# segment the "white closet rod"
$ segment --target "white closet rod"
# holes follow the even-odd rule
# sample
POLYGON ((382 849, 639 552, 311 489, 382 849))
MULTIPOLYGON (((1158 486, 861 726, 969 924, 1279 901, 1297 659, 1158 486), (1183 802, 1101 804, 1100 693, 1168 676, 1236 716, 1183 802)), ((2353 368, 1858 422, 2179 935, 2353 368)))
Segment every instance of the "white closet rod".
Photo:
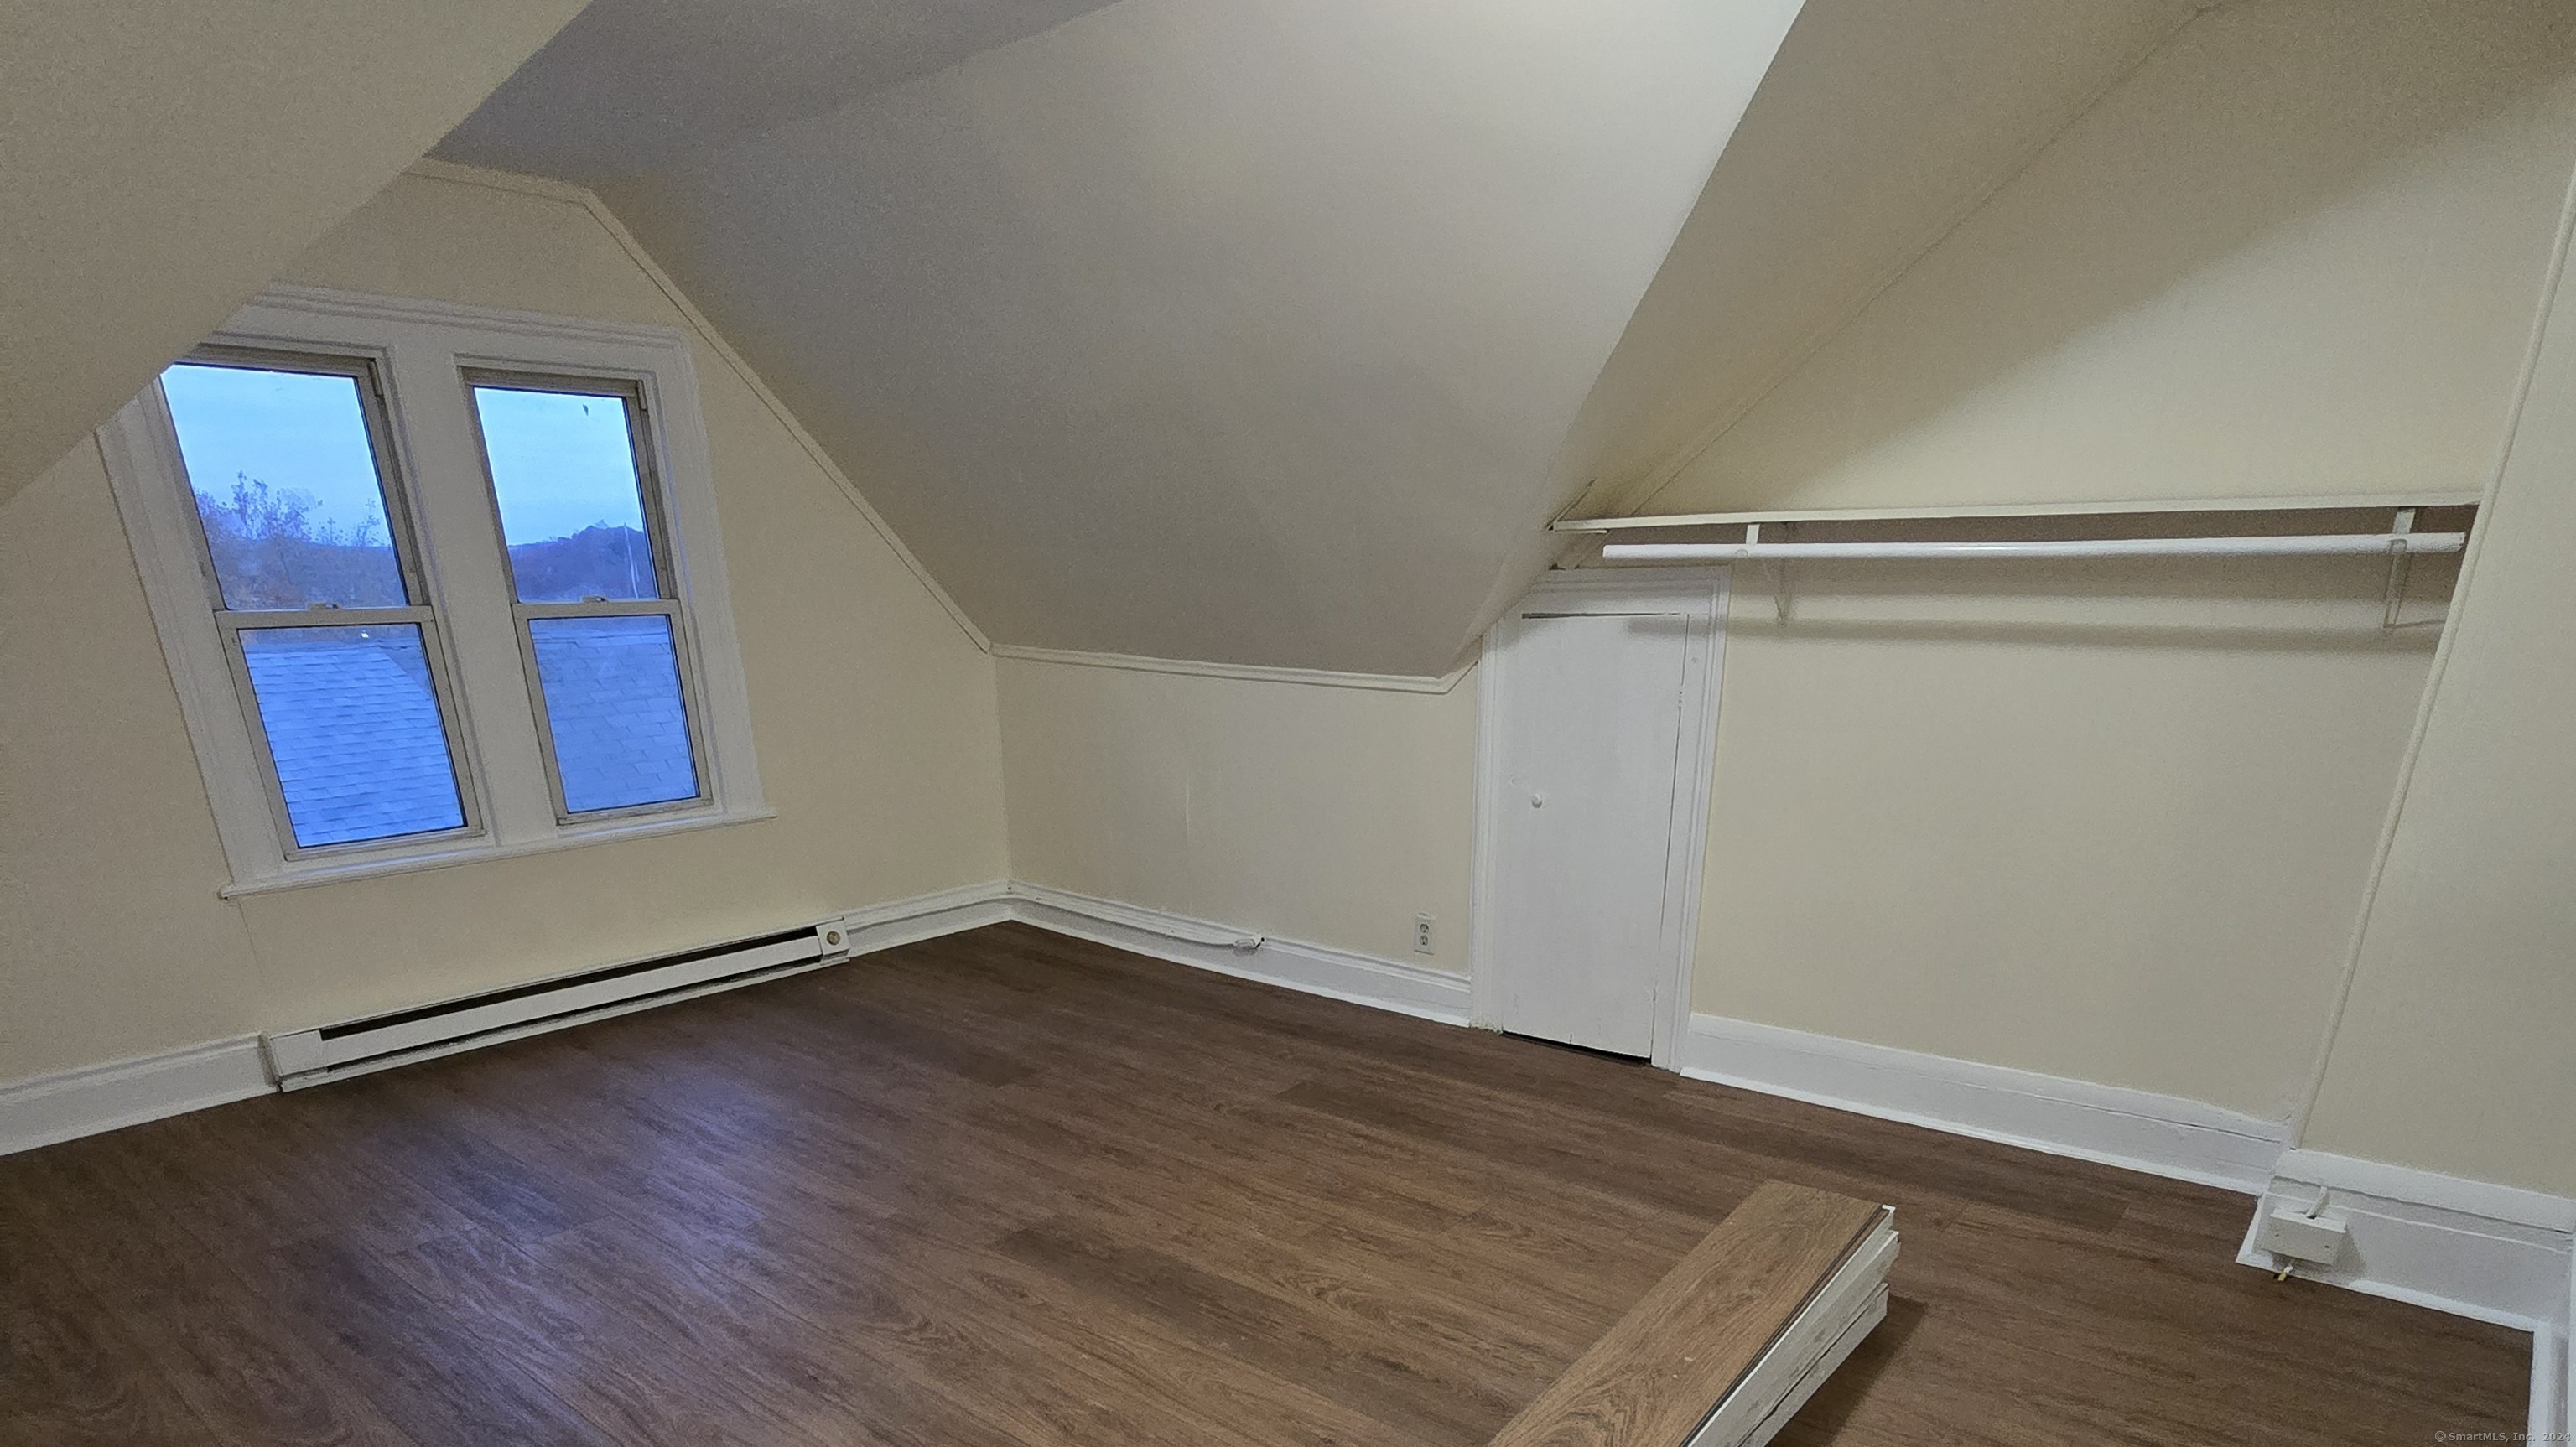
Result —
POLYGON ((1697 563, 1748 560, 1973 559, 2075 559, 2169 557, 2407 556, 2461 552, 2467 540, 2464 532, 2393 532, 2374 534, 2143 538, 2041 541, 1889 542, 1817 542, 1609 543, 1602 546, 1602 560, 1611 563, 1697 563))

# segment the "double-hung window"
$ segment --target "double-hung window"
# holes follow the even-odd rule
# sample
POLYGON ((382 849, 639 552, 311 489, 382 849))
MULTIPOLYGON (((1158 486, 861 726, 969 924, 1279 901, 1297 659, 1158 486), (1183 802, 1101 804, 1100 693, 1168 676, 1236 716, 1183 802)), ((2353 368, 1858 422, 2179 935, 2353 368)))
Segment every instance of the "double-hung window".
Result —
POLYGON ((476 370, 466 372, 488 482, 511 574, 514 621, 535 703, 558 817, 566 821, 606 812, 662 809, 707 797, 696 761, 679 594, 656 496, 643 397, 632 384, 476 370))
POLYGON ((687 349, 677 333, 311 292, 267 296, 163 375, 100 434, 239 892, 763 817, 687 349))
POLYGON ((161 387, 191 493, 202 554, 201 579, 244 710, 286 853, 296 856, 379 840, 468 834, 476 825, 437 615, 420 572, 400 477, 390 462, 381 388, 369 358, 210 348, 165 371, 161 387))

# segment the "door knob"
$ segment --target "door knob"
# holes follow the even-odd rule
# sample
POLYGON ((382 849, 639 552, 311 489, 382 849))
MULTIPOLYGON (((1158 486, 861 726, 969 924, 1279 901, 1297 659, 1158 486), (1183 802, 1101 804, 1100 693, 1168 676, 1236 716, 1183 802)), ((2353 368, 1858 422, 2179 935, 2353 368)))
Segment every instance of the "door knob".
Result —
POLYGON ((1533 791, 1530 796, 1530 803, 1533 808, 1543 808, 1547 799, 1543 792, 1533 791))

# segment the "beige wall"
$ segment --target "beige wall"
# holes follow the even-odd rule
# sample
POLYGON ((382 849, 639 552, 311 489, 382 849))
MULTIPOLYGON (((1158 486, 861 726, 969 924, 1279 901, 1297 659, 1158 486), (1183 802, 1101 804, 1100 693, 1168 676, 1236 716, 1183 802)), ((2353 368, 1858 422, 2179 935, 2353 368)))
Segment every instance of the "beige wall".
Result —
POLYGON ((2576 33, 2562 4, 2499 0, 2394 0, 2357 7, 2330 0, 2242 0, 2194 20, 1689 463, 1644 510, 2046 502, 2480 489, 2489 475, 2542 281, 2576 132, 2576 33))
POLYGON ((212 816, 98 449, 87 441, 0 507, 0 1080, 246 1033, 261 1024, 260 984, 244 920, 214 892, 227 879, 212 816))
MULTIPOLYGON (((0 1080, 262 1029, 302 1025, 710 940, 1006 874, 992 665, 746 382, 700 337, 696 358, 764 787, 779 817, 765 822, 218 902, 226 874, 201 784, 95 447, 85 442, 0 515, 0 903, 0 1080)), ((284 281, 628 322, 684 326, 685 318, 587 210, 571 202, 454 181, 405 176, 304 255, 284 281)))
POLYGON ((579 0, 453 0, 437 5, 352 5, 335 0, 13 0, 0 13, 0 392, 0 500, 6 500, 149 380, 168 358, 201 338, 288 261, 431 145, 581 8, 579 0))
POLYGON ((2327 1151, 2576 1197, 2576 292, 2562 279, 2528 401, 2479 546, 2366 923, 2352 990, 2301 1145, 2327 1151))
MULTIPOLYGON (((2290 1115, 2324 1030, 2373 849, 2428 668, 2449 567, 2418 564, 2405 628, 2381 630, 2383 564, 2332 560, 2292 564, 2050 568, 1798 569, 1791 624, 1778 624, 1762 577, 1739 579, 1727 639, 1694 1009, 1794 1029, 2186 1097, 2276 1120, 2290 1115)), ((1042 884, 1462 973, 1473 815, 1474 675, 1443 696, 1003 660, 998 665, 1013 874, 1042 884), (1408 927, 1417 910, 1441 920, 1439 955, 1411 955, 1408 927)))
MULTIPOLYGON (((2342 560, 2291 564, 1800 566, 1793 578, 1792 621, 1780 624, 1763 574, 1739 577, 1727 635, 1694 1009, 1793 1029, 2201 1100, 2268 1119, 2288 1118, 2318 1045, 2434 642, 2429 626, 2381 631, 2383 564, 2342 560)), ((2448 571, 2423 567, 2413 591, 2438 599, 2448 571)))
MULTIPOLYGON (((1777 626, 1757 578, 1739 598, 1728 646, 1697 1008, 1777 1025, 2195 1098, 2274 1119, 2293 1113, 2327 1033, 2373 855, 2430 663, 2427 626, 2382 637, 2374 565, 2322 563, 2088 569, 1799 569, 1795 621, 1777 626)), ((2563 5, 2409 0, 2360 10, 2316 0, 2245 0, 2196 19, 1771 391, 1654 499, 1650 511, 2478 490, 2499 457, 2576 150, 2576 61, 2563 5)), ((2366 973, 2350 1030, 2439 1018, 2464 1056, 2501 1012, 2545 1002, 2508 955, 2512 989, 2470 991, 2431 1014, 2431 977, 2387 965, 2366 973)), ((2350 1099, 2395 1122, 2379 1155, 2424 1165, 2424 1141, 2462 1126, 2387 1049, 2363 1066, 2342 1046, 2350 1099)), ((2565 1053, 2480 1080, 2565 1084, 2565 1053)), ((2522 1140, 2476 1162, 2490 1176, 2531 1145, 2522 1140)), ((2318 1143, 2361 1135, 2325 1110, 2318 1143)), ((2419 570, 2416 596, 2439 598, 2440 580, 2419 570)))
POLYGON ((998 661, 1013 873, 1020 879, 1464 975, 1476 714, 1473 671, 1442 695, 1091 667, 1003 658, 998 661), (1431 957, 1411 953, 1413 916, 1432 913, 1439 946, 1431 957))

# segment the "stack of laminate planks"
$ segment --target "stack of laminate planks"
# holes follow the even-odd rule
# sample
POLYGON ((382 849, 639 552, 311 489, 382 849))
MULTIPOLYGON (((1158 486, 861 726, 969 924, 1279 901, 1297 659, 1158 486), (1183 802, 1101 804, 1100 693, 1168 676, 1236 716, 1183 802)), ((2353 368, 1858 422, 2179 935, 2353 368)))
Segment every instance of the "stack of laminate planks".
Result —
POLYGON ((1758 1188, 1602 1337, 1492 1439, 1491 1447, 1762 1447, 1885 1315, 1886 1275, 1898 1245, 1891 1208, 1773 1181, 1758 1188))

